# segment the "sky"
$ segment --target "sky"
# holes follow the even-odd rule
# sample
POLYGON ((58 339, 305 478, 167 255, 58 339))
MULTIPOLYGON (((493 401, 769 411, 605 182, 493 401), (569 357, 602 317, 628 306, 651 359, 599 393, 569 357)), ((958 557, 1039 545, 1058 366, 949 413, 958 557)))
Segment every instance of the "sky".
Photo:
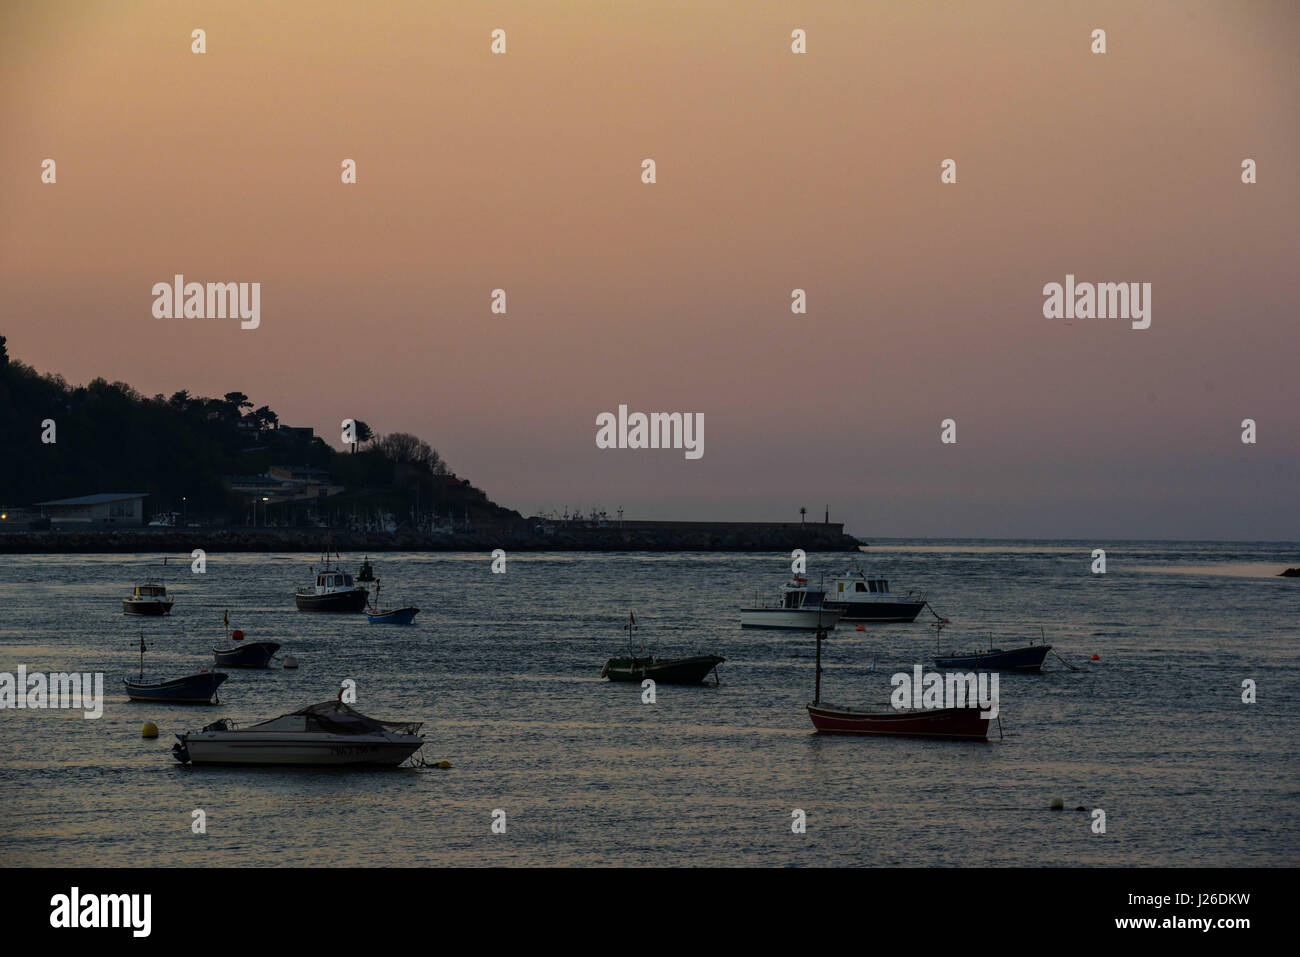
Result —
POLYGON ((102 375, 150 394, 242 392, 339 446, 342 418, 420 435, 494 500, 521 511, 603 508, 641 519, 797 520, 801 505, 860 536, 1299 540, 1295 290, 1300 232, 1300 7, 1286 2, 946 3, 563 2, 17 3, 0 5, 0 329, 12 357, 80 383, 102 375), (261 282, 261 322, 154 317, 152 287, 180 273, 190 282, 261 282), (1077 281, 1151 283, 1151 324, 1043 317, 1044 285, 1077 281), (597 448, 597 415, 628 409, 703 414, 705 450, 597 448), (807 314, 791 313, 792 289, 806 290, 807 314), (792 30, 806 30, 807 53, 791 52, 792 30), (1257 183, 1241 183, 1244 158, 1256 160, 1257 183), (506 31, 506 54, 491 53, 493 29, 506 31), (492 290, 506 290, 506 314, 492 313, 492 290), (956 443, 941 442, 942 420, 956 421, 956 443), (944 159, 956 161, 956 183, 940 182, 944 159), (356 183, 341 182, 343 160, 356 160, 356 183), (44 159, 56 160, 56 183, 41 182, 44 159), (1245 418, 1256 420, 1256 443, 1241 442, 1245 418), (1106 30, 1106 53, 1092 53, 1094 29, 1106 30), (655 160, 656 183, 642 183, 643 159, 655 160), (192 53, 192 30, 202 28, 207 52, 192 53))

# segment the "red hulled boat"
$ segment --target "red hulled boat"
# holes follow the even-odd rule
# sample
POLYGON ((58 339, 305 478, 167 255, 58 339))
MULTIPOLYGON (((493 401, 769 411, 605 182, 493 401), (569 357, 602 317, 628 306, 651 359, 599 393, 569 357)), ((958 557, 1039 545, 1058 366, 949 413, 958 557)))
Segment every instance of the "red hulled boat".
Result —
POLYGON ((821 733, 855 734, 918 737, 958 740, 987 740, 990 719, 982 716, 979 708, 955 708, 878 712, 868 712, 822 703, 814 703, 807 706, 808 713, 817 731, 821 733))
POLYGON ((987 740, 990 718, 981 716, 981 709, 977 707, 881 711, 865 711, 823 703, 820 698, 821 674, 821 646, 826 631, 819 629, 816 635, 816 677, 814 701, 806 707, 817 733, 850 734, 915 737, 954 740, 987 740))

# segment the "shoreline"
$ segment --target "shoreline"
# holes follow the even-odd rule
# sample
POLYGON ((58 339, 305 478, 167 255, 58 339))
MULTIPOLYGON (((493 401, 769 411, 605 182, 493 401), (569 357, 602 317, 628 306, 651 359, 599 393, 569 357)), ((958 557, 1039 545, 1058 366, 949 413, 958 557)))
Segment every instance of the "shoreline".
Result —
POLYGON ((467 551, 579 551, 602 552, 683 551, 718 552, 789 552, 796 548, 822 552, 856 552, 862 542, 833 525, 725 525, 694 527, 665 523, 665 527, 649 529, 642 527, 557 528, 542 532, 518 527, 425 533, 411 532, 359 532, 338 529, 168 528, 119 530, 10 532, 0 535, 0 554, 105 554, 150 552, 189 553, 195 549, 211 552, 292 552, 319 553, 325 550, 378 553, 400 551, 460 552, 467 551))

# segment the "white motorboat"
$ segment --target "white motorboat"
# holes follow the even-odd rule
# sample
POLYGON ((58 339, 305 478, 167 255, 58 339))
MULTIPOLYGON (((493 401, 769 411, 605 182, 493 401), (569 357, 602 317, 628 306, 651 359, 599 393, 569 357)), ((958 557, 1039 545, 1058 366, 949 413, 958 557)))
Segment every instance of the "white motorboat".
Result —
POLYGON ((173 746, 173 754, 181 763, 251 765, 397 766, 424 745, 424 739, 419 733, 421 722, 387 722, 368 717, 339 701, 326 701, 240 730, 231 719, 223 719, 207 726, 201 731, 177 735, 179 743, 173 746))
POLYGON ((135 586, 130 594, 123 599, 123 614, 139 616, 169 616, 175 600, 168 598, 164 584, 148 583, 135 586))
POLYGON ((771 606, 740 608, 742 628, 788 629, 813 631, 819 629, 833 630, 843 613, 839 610, 824 605, 825 591, 819 588, 809 588, 806 577, 797 576, 782 586, 780 603, 771 606))
POLYGON ((927 602, 925 594, 910 591, 902 595, 891 593, 888 579, 876 576, 869 576, 858 566, 834 580, 825 601, 827 607, 841 610, 845 622, 913 622, 927 602))

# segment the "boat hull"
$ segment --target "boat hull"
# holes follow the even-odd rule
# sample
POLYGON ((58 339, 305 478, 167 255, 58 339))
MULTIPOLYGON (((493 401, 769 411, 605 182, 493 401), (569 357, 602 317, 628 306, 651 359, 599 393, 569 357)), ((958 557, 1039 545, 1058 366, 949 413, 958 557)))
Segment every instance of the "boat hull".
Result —
POLYGON ((910 711, 876 712, 864 712, 828 705, 810 704, 806 707, 817 733, 913 737, 952 740, 988 740, 989 717, 981 717, 979 708, 954 708, 910 711))
POLYGON ((934 656, 933 660, 938 668, 945 669, 983 671, 1007 671, 1033 673, 1042 672, 1044 659, 1053 646, 1047 645, 1036 645, 1014 649, 979 652, 966 655, 934 656))
POLYGON ((216 663, 223 666, 246 668, 268 668, 272 658, 281 645, 274 642, 251 642, 234 648, 224 649, 212 648, 216 663))
POLYGON ((169 615, 174 603, 174 600, 134 600, 129 598, 123 600, 123 612, 127 615, 137 616, 156 617, 169 615))
POLYGON ((779 629, 813 631, 820 629, 833 630, 841 617, 841 611, 824 608, 818 609, 801 608, 791 609, 774 607, 772 608, 744 608, 740 610, 742 628, 769 629, 779 629))
POLYGON ((413 607, 408 607, 376 614, 367 614, 368 619, 371 624, 393 624, 408 625, 413 624, 413 619, 420 609, 413 607))
POLYGON ((367 606, 369 598, 368 592, 362 588, 315 594, 296 593, 295 598, 297 610, 307 612, 348 613, 362 612, 367 606))
POLYGON ((181 743, 172 750, 179 761, 199 765, 243 765, 396 767, 423 746, 423 738, 393 735, 388 737, 302 733, 262 733, 251 731, 233 731, 178 735, 181 743))
POLYGON ((843 622, 865 622, 886 623, 913 622, 925 605, 925 601, 849 602, 827 601, 825 607, 841 611, 843 622))
POLYGON ((131 701, 186 704, 209 704, 215 696, 220 685, 229 677, 221 672, 204 672, 181 678, 158 682, 149 682, 127 678, 123 679, 127 694, 131 701))
POLYGON ((602 676, 616 682, 640 682, 647 679, 664 684, 695 685, 703 683, 716 666, 725 662, 724 657, 713 655, 703 655, 680 659, 622 658, 610 658, 602 671, 602 676))

